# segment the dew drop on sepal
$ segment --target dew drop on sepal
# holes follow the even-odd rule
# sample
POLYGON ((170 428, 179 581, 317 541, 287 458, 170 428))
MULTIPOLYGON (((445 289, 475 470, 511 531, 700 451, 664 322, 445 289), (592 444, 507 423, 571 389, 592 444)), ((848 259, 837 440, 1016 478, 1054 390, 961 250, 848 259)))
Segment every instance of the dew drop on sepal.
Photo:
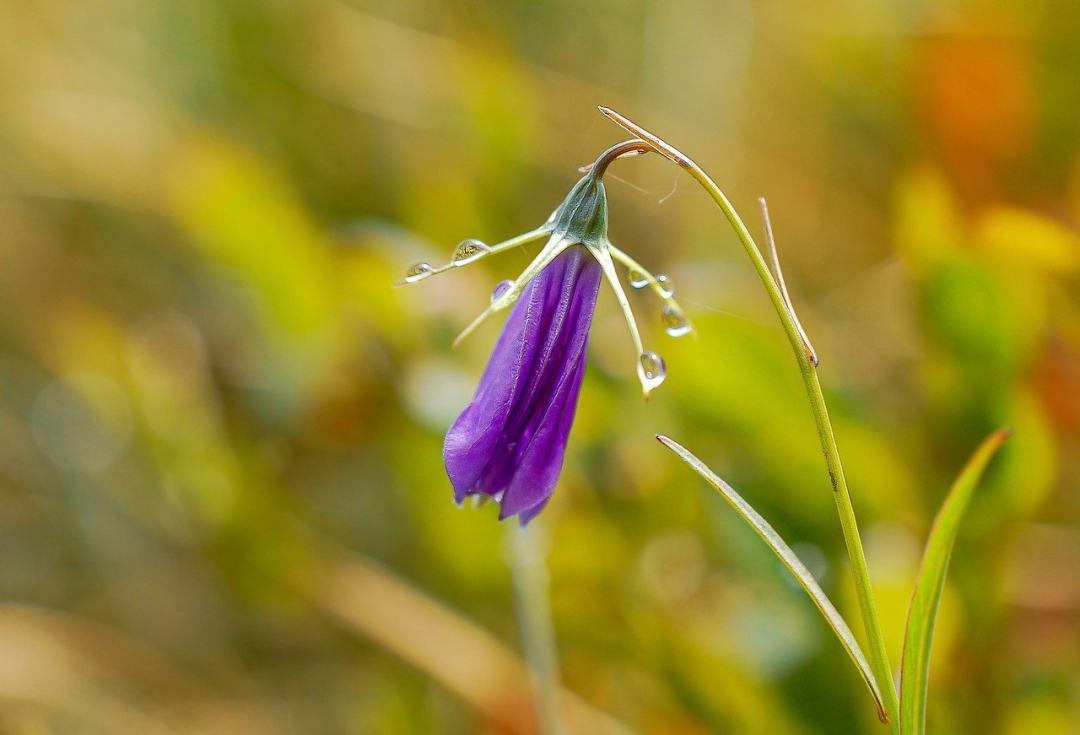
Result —
POLYGON ((649 279, 645 274, 637 270, 630 270, 628 274, 628 280, 631 287, 635 289, 641 289, 648 285, 649 279))
POLYGON ((661 294, 665 298, 669 298, 673 296, 675 291, 672 281, 668 275, 660 274, 655 276, 656 284, 661 294))
POLYGON ((663 359, 655 353, 646 351, 639 356, 638 371, 639 377, 646 392, 649 392, 663 383, 666 377, 666 368, 663 359))
POLYGON ((496 301, 511 288, 513 284, 513 280, 503 280, 496 285, 492 292, 491 297, 492 304, 496 301))
POLYGON ((457 245, 452 257, 451 261, 454 266, 464 266, 480 258, 489 253, 491 249, 488 245, 477 239, 466 239, 457 245))
POLYGON ((432 275, 434 270, 430 263, 424 262, 418 262, 410 266, 406 273, 404 280, 403 278, 404 283, 413 283, 424 279, 432 275))
POLYGON ((661 319, 667 334, 674 337, 678 337, 688 334, 691 330, 691 325, 682 310, 673 304, 665 304, 661 313, 661 319))

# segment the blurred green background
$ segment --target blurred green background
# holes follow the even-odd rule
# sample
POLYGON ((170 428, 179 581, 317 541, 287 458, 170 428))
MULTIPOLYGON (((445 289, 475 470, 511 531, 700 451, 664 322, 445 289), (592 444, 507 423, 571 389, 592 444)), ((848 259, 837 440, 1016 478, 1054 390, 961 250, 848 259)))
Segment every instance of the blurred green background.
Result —
MULTIPOLYGON (((932 733, 1080 733, 1080 7, 1074 1, 790 4, 664 0, 570 2, 391 0, 7 0, 0 4, 0 733, 531 733, 535 728, 520 662, 506 537, 494 507, 456 509, 441 463, 441 434, 470 397, 498 329, 497 319, 452 353, 450 340, 486 303, 493 284, 518 272, 536 245, 405 289, 390 285, 417 259, 441 263, 465 236, 494 242, 539 225, 599 151, 626 137, 594 110, 606 103, 659 133, 702 163, 758 231, 756 196, 767 195, 793 296, 816 347, 896 662, 909 591, 929 523, 952 477, 984 434, 1006 424, 1015 434, 976 498, 955 552, 935 644, 929 718, 932 733)), ((650 156, 614 164, 609 185, 612 241, 674 280, 698 337, 664 336, 655 299, 633 294, 647 345, 667 358, 668 382, 644 404, 622 318, 606 290, 600 299, 579 413, 558 492, 536 527, 547 547, 553 618, 574 733, 881 733, 860 681, 823 622, 765 548, 704 485, 651 438, 662 431, 685 443, 754 503, 801 554, 861 635, 829 485, 791 351, 738 242, 706 196, 669 164, 650 156)))

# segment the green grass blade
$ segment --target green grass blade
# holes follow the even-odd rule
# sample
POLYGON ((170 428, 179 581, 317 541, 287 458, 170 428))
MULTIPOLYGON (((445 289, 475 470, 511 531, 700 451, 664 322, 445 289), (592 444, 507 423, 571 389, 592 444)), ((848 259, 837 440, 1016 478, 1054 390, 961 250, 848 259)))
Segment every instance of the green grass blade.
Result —
POLYGON ((901 732, 905 735, 922 735, 925 731, 925 723, 930 654, 935 623, 950 557, 961 519, 980 478, 990 461, 1009 435, 1008 430, 1002 429, 986 438, 969 460, 951 487, 932 525, 915 585, 909 609, 901 667, 901 732))
POLYGON ((880 719, 886 720, 881 694, 869 664, 848 625, 805 566, 793 551, 764 518, 726 482, 714 473, 698 458, 678 443, 666 436, 658 435, 658 440, 673 452, 696 472, 726 500, 731 506, 755 531, 766 543, 801 585, 837 636, 854 663, 873 697, 880 719))

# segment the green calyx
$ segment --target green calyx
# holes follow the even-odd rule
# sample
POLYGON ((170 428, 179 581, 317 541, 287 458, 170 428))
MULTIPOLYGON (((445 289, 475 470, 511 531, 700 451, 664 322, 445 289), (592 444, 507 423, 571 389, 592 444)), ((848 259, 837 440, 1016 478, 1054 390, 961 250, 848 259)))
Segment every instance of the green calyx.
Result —
POLYGON ((599 246, 607 240, 607 202, 605 188, 601 179, 590 172, 576 183, 556 212, 553 225, 553 236, 560 240, 568 240, 586 245, 599 246))

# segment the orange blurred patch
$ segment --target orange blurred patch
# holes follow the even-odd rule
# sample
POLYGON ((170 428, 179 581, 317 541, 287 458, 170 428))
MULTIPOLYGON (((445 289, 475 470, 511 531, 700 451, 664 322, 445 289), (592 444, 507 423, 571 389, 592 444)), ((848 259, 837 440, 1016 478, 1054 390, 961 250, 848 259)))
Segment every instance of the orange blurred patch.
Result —
POLYGON ((1045 410, 1053 423, 1068 433, 1080 432, 1080 354, 1058 341, 1053 341, 1049 345, 1036 371, 1035 380, 1045 410))
POLYGON ((943 34, 929 36, 915 48, 913 80, 919 113, 927 133, 934 157, 944 163, 968 206, 1001 199, 1003 190, 1012 177, 1012 169, 1030 148, 1033 126, 1033 97, 1029 50, 1020 38, 989 35, 964 35, 943 34))

